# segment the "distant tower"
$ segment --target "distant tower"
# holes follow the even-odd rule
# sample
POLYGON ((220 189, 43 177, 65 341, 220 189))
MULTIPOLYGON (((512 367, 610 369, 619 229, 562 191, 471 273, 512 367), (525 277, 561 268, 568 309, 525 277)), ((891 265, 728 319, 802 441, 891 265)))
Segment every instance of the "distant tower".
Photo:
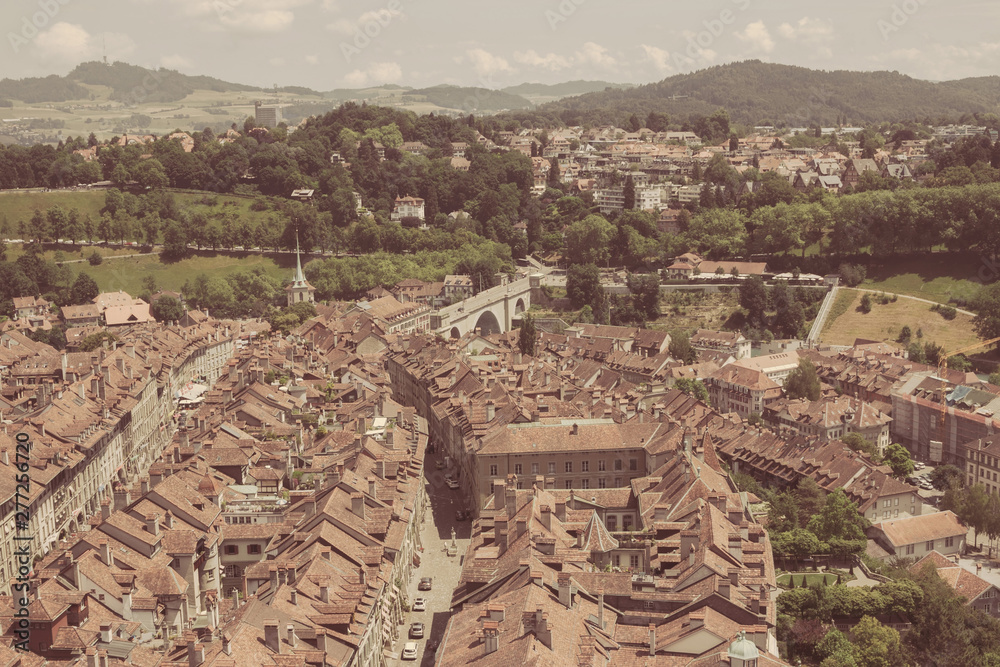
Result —
POLYGON ((286 289, 288 306, 301 302, 315 303, 315 299, 314 294, 316 289, 308 283, 304 276, 301 265, 298 237, 296 231, 296 268, 292 283, 286 289))

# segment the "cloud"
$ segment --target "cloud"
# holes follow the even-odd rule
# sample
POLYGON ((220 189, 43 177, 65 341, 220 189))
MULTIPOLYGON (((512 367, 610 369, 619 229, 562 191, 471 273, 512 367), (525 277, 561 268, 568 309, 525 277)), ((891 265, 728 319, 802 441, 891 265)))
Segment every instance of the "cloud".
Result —
POLYGON ((292 10, 302 6, 312 4, 313 0, 169 0, 182 16, 198 20, 192 24, 201 29, 212 32, 225 31, 254 34, 282 32, 290 28, 296 16, 292 10))
POLYGON ((306 55, 304 58, 305 62, 310 65, 315 65, 319 63, 319 57, 316 55, 306 55))
POLYGON ((389 25, 394 19, 403 15, 401 11, 393 9, 384 8, 382 9, 365 12, 355 19, 341 18, 328 24, 327 28, 334 32, 345 35, 352 35, 358 30, 372 37, 378 34, 381 30, 389 25))
POLYGON ((344 80, 345 84, 351 87, 361 87, 378 84, 398 82, 402 77, 402 71, 400 65, 394 62, 384 62, 382 63, 373 63, 365 69, 357 69, 345 75, 344 80))
POLYGON ((40 60, 47 62, 78 64, 83 61, 100 58, 106 49, 109 60, 121 59, 135 51, 135 42, 123 33, 103 33, 94 37, 80 25, 63 22, 59 22, 52 25, 49 29, 39 33, 34 42, 35 51, 40 60))
POLYGON ((599 67, 606 69, 614 69, 617 63, 616 59, 608 53, 606 48, 593 42, 586 42, 582 46, 575 54, 577 60, 579 64, 599 67))
POLYGON ((545 69, 555 72, 570 67, 571 63, 569 59, 563 56, 553 53, 542 55, 531 49, 526 51, 514 53, 514 59, 517 63, 533 67, 545 69))
POLYGON ((882 69, 897 69, 911 73, 916 77, 936 81, 943 81, 984 75, 995 70, 995 63, 1000 53, 1000 42, 978 42, 959 45, 936 43, 923 44, 919 47, 900 47, 887 52, 870 55, 868 59, 882 69))
POLYGON ((486 77, 503 72, 511 72, 512 69, 507 60, 501 57, 492 54, 482 49, 477 48, 468 50, 465 53, 466 58, 471 62, 473 68, 478 75, 486 77))
POLYGON ((160 62, 161 66, 171 69, 181 69, 193 67, 193 62, 189 59, 178 54, 161 56, 160 62))
POLYGON ((784 23, 778 27, 778 33, 783 37, 791 41, 809 46, 813 51, 815 55, 826 57, 832 57, 833 53, 829 45, 834 39, 834 29, 832 24, 826 20, 804 17, 794 24, 784 23))
POLYGON ((737 38, 750 45, 751 49, 767 53, 773 51, 775 44, 765 24, 761 21, 757 21, 747 25, 743 32, 735 32, 737 38))
POLYGON ((268 60, 268 63, 272 66, 278 67, 285 66, 286 62, 285 58, 281 57, 273 57, 268 60))
POLYGON ((670 57, 670 53, 663 49, 653 46, 642 44, 641 47, 645 54, 645 61, 652 63, 655 68, 661 72, 670 72, 675 69, 669 61, 670 57))

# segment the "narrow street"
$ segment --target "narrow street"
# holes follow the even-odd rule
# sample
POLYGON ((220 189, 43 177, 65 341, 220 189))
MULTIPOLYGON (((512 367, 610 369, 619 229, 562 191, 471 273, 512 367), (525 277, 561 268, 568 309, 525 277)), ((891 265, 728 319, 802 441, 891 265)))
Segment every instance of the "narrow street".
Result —
POLYGON ((411 607, 416 598, 423 597, 427 602, 427 611, 410 611, 404 616, 405 625, 400 627, 399 638, 392 651, 398 658, 386 660, 388 665, 415 665, 430 667, 435 664, 434 652, 428 646, 438 646, 443 638, 449 618, 452 593, 459 580, 462 562, 468 546, 471 530, 470 521, 456 521, 456 510, 467 509, 467 502, 461 490, 452 490, 447 487, 444 477, 447 470, 436 468, 436 462, 443 460, 443 455, 437 452, 427 455, 425 463, 425 489, 429 504, 425 522, 421 529, 421 540, 424 550, 407 592, 411 607), (417 660, 401 660, 404 643, 413 641, 418 647, 417 660), (409 629, 412 622, 424 622, 424 639, 409 639, 409 629), (433 581, 431 591, 418 591, 418 584, 423 577, 431 577, 433 581), (452 541, 452 528, 456 533, 457 553, 449 557, 448 548, 452 541))

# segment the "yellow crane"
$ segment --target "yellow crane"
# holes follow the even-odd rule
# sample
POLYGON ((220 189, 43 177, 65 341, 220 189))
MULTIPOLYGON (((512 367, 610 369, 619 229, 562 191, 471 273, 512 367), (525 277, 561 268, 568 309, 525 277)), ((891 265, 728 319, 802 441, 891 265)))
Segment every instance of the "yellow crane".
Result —
MULTIPOLYGON (((952 357, 961 354, 992 344, 1000 342, 1000 337, 997 337, 971 345, 946 353, 942 353, 939 358, 938 371, 938 377, 942 379, 943 371, 947 364, 947 360, 952 357)), ((943 441, 943 430, 946 417, 946 413, 947 405, 943 387, 942 392, 938 423, 943 441)))

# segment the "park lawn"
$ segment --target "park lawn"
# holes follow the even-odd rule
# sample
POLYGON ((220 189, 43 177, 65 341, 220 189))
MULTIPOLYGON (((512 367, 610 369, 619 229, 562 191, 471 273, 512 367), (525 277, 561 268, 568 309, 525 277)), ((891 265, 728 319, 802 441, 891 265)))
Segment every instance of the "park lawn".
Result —
POLYGON ((790 587, 790 578, 794 577, 796 587, 802 587, 803 576, 806 580, 808 586, 817 585, 815 584, 834 585, 837 581, 837 575, 826 573, 793 573, 789 574, 783 574, 777 577, 776 581, 779 586, 786 589, 790 587))
POLYGON ((954 320, 948 321, 938 314, 930 311, 930 304, 900 297, 896 302, 882 305, 877 302, 874 294, 871 313, 863 314, 857 309, 862 293, 856 290, 844 288, 835 303, 821 337, 823 343, 834 345, 852 345, 857 338, 870 340, 894 342, 903 326, 908 324, 913 334, 922 329, 922 340, 933 342, 944 347, 947 352, 980 342, 972 327, 972 317, 959 313, 954 320), (837 316, 838 306, 847 303, 837 316))
POLYGON ((101 291, 124 291, 136 297, 144 290, 142 281, 147 274, 153 276, 159 289, 180 291, 185 282, 193 279, 201 273, 209 277, 224 277, 234 272, 262 267, 266 273, 280 282, 290 280, 294 269, 294 256, 281 257, 281 264, 275 261, 275 257, 252 254, 241 256, 205 252, 177 262, 163 263, 155 256, 106 260, 98 266, 92 266, 87 262, 70 264, 75 276, 84 271, 96 281, 101 291))
POLYGON ((960 255, 952 254, 931 255, 922 257, 911 257, 889 260, 880 265, 869 266, 867 279, 861 284, 862 288, 909 295, 947 304, 951 298, 969 301, 984 282, 990 282, 1000 276, 1000 266, 989 263, 983 257, 970 253, 960 255))

